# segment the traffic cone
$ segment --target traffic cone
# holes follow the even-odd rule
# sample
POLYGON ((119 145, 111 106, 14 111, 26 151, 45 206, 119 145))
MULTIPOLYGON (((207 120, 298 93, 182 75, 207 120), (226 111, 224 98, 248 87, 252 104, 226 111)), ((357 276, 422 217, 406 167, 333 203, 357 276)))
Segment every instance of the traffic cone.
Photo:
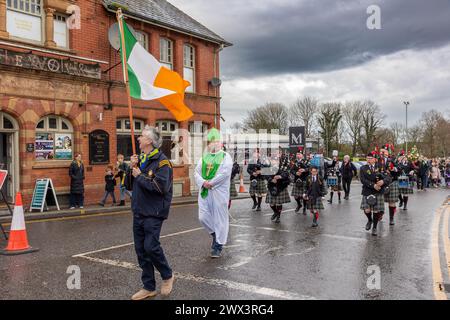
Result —
POLYGON ((16 195, 16 199, 15 204, 9 238, 7 247, 3 250, 0 251, 0 254, 7 255, 15 255, 33 252, 38 251, 39 249, 31 247, 28 242, 26 230, 25 225, 24 213, 21 193, 19 191, 16 195))
POLYGON ((239 193, 246 193, 245 186, 244 187, 243 175, 241 171, 240 180, 240 184, 239 193))

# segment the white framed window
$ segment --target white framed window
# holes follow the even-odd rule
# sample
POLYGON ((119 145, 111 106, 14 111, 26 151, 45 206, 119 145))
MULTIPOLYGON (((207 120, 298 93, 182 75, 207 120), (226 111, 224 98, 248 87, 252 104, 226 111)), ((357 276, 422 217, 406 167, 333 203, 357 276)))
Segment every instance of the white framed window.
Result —
POLYGON ((173 42, 170 40, 166 38, 160 38, 160 63, 164 66, 171 70, 173 70, 173 42))
POLYGON ((73 127, 70 121, 62 117, 54 115, 50 115, 40 119, 36 125, 35 146, 35 160, 71 160, 73 156, 73 127))
MULTIPOLYGON (((117 154, 123 154, 126 161, 128 161, 133 153, 132 148, 131 133, 131 129, 130 122, 129 118, 125 118, 121 119, 117 119, 116 122, 117 146, 117 154)), ((139 144, 137 139, 141 135, 143 130, 145 126, 145 122, 142 120, 134 119, 134 127, 136 150, 138 154, 140 153, 139 144)))
POLYGON ((195 49, 192 45, 185 44, 184 47, 184 65, 183 74, 184 74, 183 78, 191 83, 191 85, 186 89, 186 93, 187 92, 195 93, 195 49))
POLYGON ((42 33, 43 19, 43 0, 7 0, 7 32, 13 37, 29 40, 36 42, 42 43, 43 37, 42 33))
POLYGON ((207 123, 197 122, 193 122, 189 123, 189 133, 194 134, 198 134, 207 132, 209 128, 209 126, 207 123))
POLYGON ((58 47, 67 48, 69 47, 69 33, 67 25, 66 20, 68 17, 59 13, 54 15, 54 40, 56 43, 58 47))
POLYGON ((149 50, 148 43, 148 36, 145 32, 141 31, 139 31, 135 30, 135 34, 136 38, 139 43, 143 47, 148 51, 149 50))

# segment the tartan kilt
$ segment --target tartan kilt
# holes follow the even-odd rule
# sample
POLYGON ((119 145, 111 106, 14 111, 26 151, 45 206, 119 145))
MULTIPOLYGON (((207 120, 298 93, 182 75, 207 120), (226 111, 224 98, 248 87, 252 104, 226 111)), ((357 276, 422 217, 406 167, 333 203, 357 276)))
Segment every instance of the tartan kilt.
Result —
POLYGON ((291 195, 292 196, 297 197, 301 197, 303 195, 304 191, 304 183, 302 183, 299 187, 294 181, 292 190, 291 195))
POLYGON ((400 195, 401 194, 405 195, 409 194, 413 194, 414 192, 413 190, 414 186, 414 182, 410 181, 409 182, 409 188, 399 188, 400 195))
POLYGON ((322 197, 317 197, 315 203, 312 203, 312 200, 308 200, 307 204, 307 208, 311 210, 324 210, 324 206, 322 201, 322 197))
POLYGON ((231 179, 230 188, 230 198, 235 197, 239 196, 238 195, 235 182, 235 179, 233 179, 232 181, 231 179))
POLYGON ((381 211, 385 212, 384 205, 384 196, 381 194, 376 194, 376 204, 372 207, 367 203, 367 199, 366 196, 362 196, 362 199, 360 209, 363 210, 370 208, 374 211, 378 212, 381 211))
POLYGON ((394 203, 398 201, 399 201, 399 197, 400 193, 399 189, 399 185, 398 181, 393 181, 389 186, 389 192, 388 194, 384 194, 384 201, 388 203, 394 203))
POLYGON ((267 189, 266 182, 264 179, 259 179, 261 180, 257 180, 257 184, 256 186, 252 186, 250 182, 250 187, 249 191, 250 195, 261 194, 265 194, 267 193, 267 189))
POLYGON ((271 205, 282 205, 282 204, 291 202, 291 199, 288 190, 288 188, 285 188, 284 190, 280 192, 277 196, 272 196, 269 191, 268 193, 267 193, 265 202, 270 204, 271 205))
POLYGON ((336 186, 330 186, 332 192, 342 191, 343 189, 342 190, 342 186, 339 182, 336 186))

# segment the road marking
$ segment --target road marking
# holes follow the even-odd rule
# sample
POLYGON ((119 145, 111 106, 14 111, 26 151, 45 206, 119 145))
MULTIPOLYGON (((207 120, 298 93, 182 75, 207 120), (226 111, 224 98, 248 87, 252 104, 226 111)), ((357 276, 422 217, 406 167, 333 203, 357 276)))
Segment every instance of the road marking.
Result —
POLYGON ((255 258, 252 257, 242 257, 242 259, 238 262, 230 265, 222 266, 217 267, 220 269, 227 270, 239 267, 244 265, 247 264, 255 258))
POLYGON ((444 247, 445 255, 447 263, 446 263, 448 270, 448 275, 450 278, 450 249, 449 228, 450 211, 450 207, 448 204, 444 212, 444 217, 443 230, 442 234, 444 238, 444 247))
POLYGON ((315 247, 312 247, 308 248, 300 252, 294 253, 283 254, 280 256, 287 256, 302 255, 306 253, 310 252, 315 249, 315 247))
MULTIPOLYGON (((175 277, 179 279, 217 286, 247 292, 253 294, 258 294, 280 299, 295 300, 315 300, 316 298, 307 295, 303 295, 293 292, 280 290, 243 283, 229 280, 209 278, 188 274, 174 272, 175 277)), ((95 258, 96 257, 82 256, 79 257, 90 261, 109 265, 138 271, 142 270, 135 264, 116 260, 95 258)))
MULTIPOLYGON (((230 226, 241 228, 252 228, 262 230, 275 231, 288 233, 292 232, 293 233, 300 234, 304 234, 308 235, 309 233, 301 231, 290 230, 273 228, 269 227, 260 227, 244 225, 230 224, 230 226)), ((367 242, 367 239, 363 238, 354 237, 339 235, 329 234, 323 233, 317 235, 327 237, 344 240, 358 241, 363 242, 367 242)))
POLYGON ((433 285, 433 289, 434 295, 436 300, 447 300, 445 292, 441 290, 441 286, 443 282, 442 273, 440 264, 439 241, 439 228, 440 222, 442 215, 442 206, 435 213, 432 230, 432 242, 431 246, 432 250, 432 265, 433 285))
MULTIPOLYGON (((88 252, 82 253, 72 256, 72 257, 76 258, 77 257, 84 257, 84 256, 92 254, 111 250, 124 247, 129 246, 134 244, 134 242, 130 242, 125 244, 113 246, 106 248, 101 249, 88 252)), ((161 236, 160 239, 170 237, 176 236, 200 230, 204 230, 201 226, 200 228, 196 228, 183 231, 165 235, 161 236)))

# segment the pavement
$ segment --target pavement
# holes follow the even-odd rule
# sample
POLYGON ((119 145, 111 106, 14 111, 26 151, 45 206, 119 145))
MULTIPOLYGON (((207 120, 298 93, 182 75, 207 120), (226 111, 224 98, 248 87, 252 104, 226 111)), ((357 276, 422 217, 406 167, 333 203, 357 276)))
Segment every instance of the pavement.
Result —
MULTIPOLYGON (((379 226, 379 235, 375 237, 364 230, 366 219, 360 209, 360 186, 354 184, 350 200, 331 204, 324 202, 325 208, 320 217, 318 228, 311 228, 311 215, 295 214, 295 202, 285 205, 280 224, 275 224, 270 220, 271 210, 265 203, 262 212, 252 211, 250 198, 234 200, 230 212, 230 229, 229 240, 220 259, 213 260, 209 256, 211 239, 198 222, 198 209, 195 203, 173 206, 169 218, 163 225, 161 243, 177 279, 170 300, 207 300, 304 299, 420 300, 445 299, 449 297, 445 289, 449 281, 450 250, 448 234, 450 214, 448 190, 439 189, 416 193, 410 197, 409 210, 396 213, 396 226, 389 226, 387 214, 379 226)), ((31 246, 41 249, 35 253, 11 257, 0 256, 0 298, 5 299, 62 299, 75 300, 86 299, 99 300, 110 299, 127 300, 141 287, 140 275, 132 240, 132 217, 129 211, 105 212, 99 214, 27 221, 28 236, 31 246), (70 286, 74 270, 80 270, 80 289, 70 286)), ((0 248, 7 243, 1 238, 0 248)), ((157 274, 157 286, 162 281, 157 274)), ((157 295, 156 300, 164 299, 157 295)))

